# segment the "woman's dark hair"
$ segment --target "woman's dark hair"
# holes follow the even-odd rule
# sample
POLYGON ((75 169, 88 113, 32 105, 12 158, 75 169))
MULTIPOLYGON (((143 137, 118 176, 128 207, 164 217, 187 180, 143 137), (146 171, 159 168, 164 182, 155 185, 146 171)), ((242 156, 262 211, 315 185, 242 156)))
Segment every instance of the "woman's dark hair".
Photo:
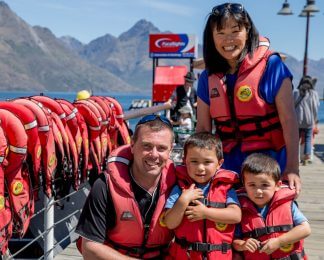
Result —
MULTIPOLYGON (((223 12, 217 15, 210 13, 204 30, 203 37, 203 54, 205 65, 209 75, 216 73, 226 73, 230 68, 230 67, 226 59, 223 58, 216 49, 213 38, 213 31, 215 27, 219 30, 224 27, 229 18, 233 18, 237 23, 240 28, 245 27, 248 35, 245 48, 242 52, 239 58, 240 63, 247 54, 253 55, 254 50, 258 47, 259 41, 259 33, 254 25, 252 20, 249 15, 245 9, 239 13, 235 13, 231 11, 231 8, 226 8, 223 12)), ((230 6, 230 3, 227 4, 230 6)))

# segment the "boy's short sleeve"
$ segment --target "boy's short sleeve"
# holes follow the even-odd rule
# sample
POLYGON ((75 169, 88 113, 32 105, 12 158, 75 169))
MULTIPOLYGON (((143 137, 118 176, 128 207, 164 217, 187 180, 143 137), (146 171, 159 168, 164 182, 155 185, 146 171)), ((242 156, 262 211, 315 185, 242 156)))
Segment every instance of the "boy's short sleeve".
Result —
POLYGON ((292 213, 294 227, 295 226, 299 225, 306 221, 308 222, 308 220, 304 215, 299 209, 296 202, 293 202, 292 209, 292 213))
POLYGON ((235 190, 234 189, 230 189, 227 193, 226 205, 235 204, 239 206, 240 208, 240 204, 235 190))
POLYGON ((179 186, 177 185, 175 185, 172 190, 170 194, 168 199, 167 200, 165 205, 165 209, 169 209, 172 208, 180 196, 182 192, 179 186))

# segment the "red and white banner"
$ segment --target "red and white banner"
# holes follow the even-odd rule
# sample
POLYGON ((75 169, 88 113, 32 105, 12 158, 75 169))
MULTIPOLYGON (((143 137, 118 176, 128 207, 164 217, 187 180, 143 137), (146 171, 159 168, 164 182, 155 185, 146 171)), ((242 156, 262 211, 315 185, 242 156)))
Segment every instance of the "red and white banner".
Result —
POLYGON ((150 34, 149 37, 149 52, 151 58, 196 58, 198 51, 198 42, 195 35, 181 34, 150 34))

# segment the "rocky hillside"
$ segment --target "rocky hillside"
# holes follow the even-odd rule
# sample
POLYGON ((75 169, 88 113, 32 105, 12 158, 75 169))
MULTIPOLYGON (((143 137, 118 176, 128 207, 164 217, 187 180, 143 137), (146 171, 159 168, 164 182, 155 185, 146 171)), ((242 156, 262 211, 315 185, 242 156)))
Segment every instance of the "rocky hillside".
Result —
MULTIPOLYGON (((140 91, 150 93, 152 85, 152 61, 149 57, 149 34, 161 32, 152 23, 143 19, 139 21, 127 31, 117 37, 107 34, 94 40, 87 44, 83 44, 77 39, 68 36, 57 38, 49 29, 38 26, 32 27, 12 12, 6 3, 0 0, 0 90, 25 90, 74 91, 81 89, 91 89, 95 91, 130 92, 140 91)), ((323 96, 324 88, 324 58, 318 61, 308 60, 308 74, 318 78, 317 89, 320 95, 323 96)), ((286 63, 294 76, 294 85, 297 85, 302 73, 303 62, 287 55, 286 63)), ((189 64, 188 60, 167 60, 159 60, 159 65, 189 64)), ((201 46, 199 46, 199 57, 201 57, 201 46)))
POLYGON ((28 24, 20 18, 11 10, 7 4, 1 1, 0 8, 0 90, 36 90, 59 91, 75 91, 81 89, 90 89, 100 92, 132 91, 134 88, 108 71, 91 64, 83 59, 77 54, 66 47, 61 40, 55 37, 49 29, 37 26, 33 27, 28 24))

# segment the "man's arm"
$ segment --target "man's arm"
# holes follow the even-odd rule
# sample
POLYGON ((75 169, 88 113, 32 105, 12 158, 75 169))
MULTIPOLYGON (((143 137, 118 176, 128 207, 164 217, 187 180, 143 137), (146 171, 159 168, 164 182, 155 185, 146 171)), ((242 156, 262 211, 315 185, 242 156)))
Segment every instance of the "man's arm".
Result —
POLYGON ((109 246, 96 242, 94 242, 84 238, 82 238, 82 254, 84 259, 87 260, 94 260, 92 259, 101 260, 105 260, 122 259, 126 260, 131 259, 136 259, 122 254, 117 251, 109 246))

